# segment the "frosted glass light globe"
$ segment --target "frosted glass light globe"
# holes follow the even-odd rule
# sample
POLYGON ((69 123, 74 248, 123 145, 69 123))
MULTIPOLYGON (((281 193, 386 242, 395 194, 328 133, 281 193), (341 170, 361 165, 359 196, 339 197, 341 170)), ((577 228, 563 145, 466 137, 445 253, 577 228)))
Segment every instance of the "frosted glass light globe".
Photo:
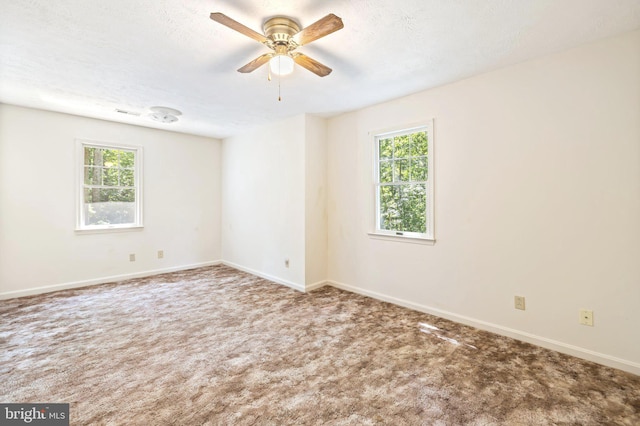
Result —
POLYGON ((290 56, 284 55, 277 55, 270 59, 269 64, 271 72, 277 75, 287 75, 293 72, 294 66, 294 60, 290 56))

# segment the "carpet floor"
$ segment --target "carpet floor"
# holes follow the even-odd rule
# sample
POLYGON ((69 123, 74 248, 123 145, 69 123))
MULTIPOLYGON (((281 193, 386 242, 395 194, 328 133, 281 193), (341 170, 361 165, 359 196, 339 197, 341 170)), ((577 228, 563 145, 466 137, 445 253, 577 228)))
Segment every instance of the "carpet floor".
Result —
POLYGON ((329 287, 304 294, 225 266, 215 266, 139 279, 8 300, 0 302, 0 402, 69 402, 72 425, 467 425, 598 425, 605 424, 640 425, 640 377, 460 324, 329 287))

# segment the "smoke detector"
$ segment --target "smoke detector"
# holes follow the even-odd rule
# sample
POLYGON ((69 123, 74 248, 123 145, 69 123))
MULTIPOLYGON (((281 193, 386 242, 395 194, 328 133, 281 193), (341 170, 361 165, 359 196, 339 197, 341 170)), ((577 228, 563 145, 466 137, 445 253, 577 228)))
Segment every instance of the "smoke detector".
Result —
POLYGON ((178 121, 178 116, 182 115, 181 111, 174 109, 160 106, 150 107, 151 114, 150 112, 149 116, 152 120, 163 123, 173 123, 178 121))

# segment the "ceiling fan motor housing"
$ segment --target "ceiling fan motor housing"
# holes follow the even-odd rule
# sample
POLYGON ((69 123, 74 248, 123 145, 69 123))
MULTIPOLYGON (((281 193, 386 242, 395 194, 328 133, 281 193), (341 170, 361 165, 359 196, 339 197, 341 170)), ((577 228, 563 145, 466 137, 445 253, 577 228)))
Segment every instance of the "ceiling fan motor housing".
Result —
MULTIPOLYGON (((263 29, 266 37, 273 41, 274 47, 279 45, 288 46, 293 43, 292 36, 300 32, 300 28, 298 24, 290 18, 279 16, 268 19, 264 24, 263 29)), ((290 46, 288 50, 291 50, 297 46, 290 46)))

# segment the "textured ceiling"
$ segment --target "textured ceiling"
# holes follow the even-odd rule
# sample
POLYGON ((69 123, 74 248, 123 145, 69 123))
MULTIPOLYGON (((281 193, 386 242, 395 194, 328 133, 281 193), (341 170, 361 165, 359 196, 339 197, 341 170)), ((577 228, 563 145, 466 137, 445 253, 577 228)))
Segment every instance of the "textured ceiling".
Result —
POLYGON ((640 28, 640 0, 367 0, 287 1, 265 0, 176 1, 170 0, 0 0, 0 102, 221 138, 235 134, 241 129, 305 112, 329 116, 412 93, 570 47, 640 28), (334 69, 332 74, 323 79, 299 67, 281 80, 282 102, 278 102, 278 79, 268 82, 266 66, 248 75, 235 72, 238 68, 268 50, 260 44, 209 19, 210 12, 221 12, 261 33, 264 20, 277 14, 292 17, 305 27, 331 12, 343 18, 345 28, 298 50, 334 69), (149 107, 160 105, 178 109, 184 113, 176 124, 161 124, 148 119, 149 107), (141 113, 139 117, 117 113, 116 108, 141 113))

